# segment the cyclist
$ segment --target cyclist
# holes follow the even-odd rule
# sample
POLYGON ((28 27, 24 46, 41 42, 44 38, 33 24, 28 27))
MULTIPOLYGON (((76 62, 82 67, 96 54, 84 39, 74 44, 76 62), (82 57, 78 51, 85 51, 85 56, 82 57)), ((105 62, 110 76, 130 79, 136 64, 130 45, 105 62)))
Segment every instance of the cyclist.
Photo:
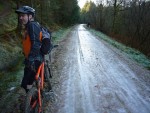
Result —
POLYGON ((87 28, 88 26, 90 29, 90 25, 91 25, 89 21, 87 24, 87 28))
POLYGON ((23 51, 23 53, 25 57, 24 63, 25 65, 24 71, 24 75, 22 80, 21 87, 23 87, 24 88, 27 93, 31 87, 32 89, 33 80, 34 82, 35 78, 36 72, 38 68, 44 59, 44 56, 40 50, 41 44, 40 37, 41 37, 40 33, 41 31, 40 24, 39 26, 38 22, 34 21, 35 13, 35 9, 34 9, 31 7, 27 6, 23 6, 21 7, 15 11, 18 14, 19 18, 19 22, 25 27, 23 39, 22 37, 23 51))

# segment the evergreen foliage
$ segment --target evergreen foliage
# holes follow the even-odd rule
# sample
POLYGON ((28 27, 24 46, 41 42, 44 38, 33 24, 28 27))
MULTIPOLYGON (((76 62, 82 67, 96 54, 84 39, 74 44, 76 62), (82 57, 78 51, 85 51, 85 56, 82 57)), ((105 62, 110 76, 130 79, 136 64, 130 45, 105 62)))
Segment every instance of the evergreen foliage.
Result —
POLYGON ((91 27, 93 27, 98 30, 103 32, 112 37, 116 40, 125 44, 128 46, 135 48, 142 52, 149 57, 150 57, 150 45, 149 47, 150 41, 150 1, 146 0, 129 0, 131 1, 125 0, 107 0, 107 3, 102 0, 97 0, 97 1, 96 5, 94 2, 86 2, 86 3, 82 9, 81 12, 81 20, 79 20, 83 23, 87 23, 87 22, 91 23, 91 27))
POLYGON ((19 7, 23 5, 28 5, 36 9, 36 19, 43 25, 50 26, 59 25, 63 26, 61 25, 71 25, 76 23, 77 22, 78 22, 79 17, 80 13, 79 11, 79 7, 77 3, 77 0, 27 0, 29 1, 25 0, 14 0, 16 3, 18 8, 19 7))

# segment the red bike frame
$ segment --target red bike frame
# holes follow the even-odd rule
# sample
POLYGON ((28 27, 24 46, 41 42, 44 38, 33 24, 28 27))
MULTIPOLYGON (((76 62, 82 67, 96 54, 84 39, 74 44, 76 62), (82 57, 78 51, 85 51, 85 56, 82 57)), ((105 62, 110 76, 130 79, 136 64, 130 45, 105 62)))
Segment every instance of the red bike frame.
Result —
MULTIPOLYGON (((41 94, 41 90, 43 90, 44 82, 44 61, 39 67, 35 77, 35 81, 36 80, 38 84, 37 83, 38 87, 37 85, 38 91, 38 100, 39 105, 38 112, 40 113, 42 110, 42 105, 41 94)), ((35 106, 37 102, 37 101, 35 101, 32 107, 36 107, 35 106)))

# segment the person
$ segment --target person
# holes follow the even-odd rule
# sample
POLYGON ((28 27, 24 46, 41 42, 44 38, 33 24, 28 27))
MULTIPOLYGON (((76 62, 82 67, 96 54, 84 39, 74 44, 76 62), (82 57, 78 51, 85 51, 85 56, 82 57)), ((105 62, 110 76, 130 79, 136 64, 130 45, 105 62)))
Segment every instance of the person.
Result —
POLYGON ((87 24, 87 28, 88 26, 90 29, 90 25, 91 25, 89 21, 87 24))
POLYGON ((40 40, 41 36, 40 34, 41 30, 40 26, 38 22, 34 21, 35 13, 35 9, 29 6, 23 6, 19 8, 15 11, 18 14, 19 18, 19 22, 25 27, 25 31, 22 39, 23 49, 23 53, 25 57, 24 63, 25 65, 24 71, 24 75, 22 80, 21 87, 23 87, 24 88, 27 93, 31 87, 32 89, 32 85, 35 79, 35 76, 38 69, 44 59, 44 56, 40 50, 41 44, 42 44, 40 40))

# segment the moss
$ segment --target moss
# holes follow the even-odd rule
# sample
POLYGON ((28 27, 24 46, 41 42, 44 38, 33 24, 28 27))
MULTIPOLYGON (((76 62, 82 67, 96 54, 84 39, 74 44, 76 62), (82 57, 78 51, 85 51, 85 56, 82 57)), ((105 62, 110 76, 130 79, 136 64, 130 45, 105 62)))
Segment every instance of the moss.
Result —
POLYGON ((57 31, 52 33, 52 40, 55 44, 56 43, 62 40, 63 38, 64 40, 64 38, 68 33, 71 29, 72 28, 62 28, 57 31))

